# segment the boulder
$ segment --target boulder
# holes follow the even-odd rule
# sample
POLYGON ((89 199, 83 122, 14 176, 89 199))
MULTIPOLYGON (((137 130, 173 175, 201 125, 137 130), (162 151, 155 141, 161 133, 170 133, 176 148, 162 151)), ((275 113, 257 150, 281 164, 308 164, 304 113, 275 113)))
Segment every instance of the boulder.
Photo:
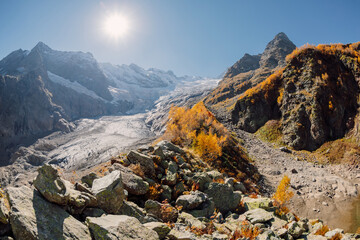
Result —
POLYGON ((165 150, 178 153, 180 154, 184 154, 185 152, 184 150, 177 146, 173 144, 172 143, 165 140, 163 140, 156 144, 156 146, 162 148, 160 149, 165 150))
POLYGON ((198 207, 205 202, 208 198, 209 197, 205 194, 199 191, 191 191, 189 195, 181 195, 176 201, 176 205, 178 206, 182 206, 182 210, 192 210, 198 207))
POLYGON ((169 239, 174 240, 193 240, 198 239, 194 234, 187 231, 180 230, 174 229, 173 229, 169 232, 168 237, 169 239))
POLYGON ((226 213, 226 212, 235 210, 239 205, 240 204, 241 196, 240 192, 234 192, 231 186, 228 185, 215 182, 211 182, 213 183, 210 183, 208 189, 204 191, 208 196, 212 198, 215 204, 216 208, 218 208, 220 212, 226 213))
POLYGON ((95 179, 93 183, 92 190, 97 200, 99 207, 108 213, 114 213, 118 212, 122 205, 124 200, 125 196, 124 190, 121 178, 120 171, 115 170, 108 175, 98 179, 95 179))
POLYGON ((4 224, 8 224, 9 222, 9 218, 10 206, 7 199, 6 199, 5 196, 1 197, 0 198, 0 223, 4 224))
POLYGON ((128 153, 127 158, 131 164, 140 164, 141 167, 145 174, 145 175, 150 176, 155 176, 155 168, 154 163, 152 158, 146 155, 133 150, 128 153))
POLYGON ((344 232, 344 230, 339 228, 336 228, 336 229, 328 231, 324 236, 328 238, 329 239, 330 239, 334 236, 339 233, 340 234, 342 235, 344 232))
POLYGON ((165 183, 171 186, 175 185, 177 181, 177 172, 178 168, 177 164, 173 161, 170 161, 168 165, 168 167, 166 173, 165 179, 165 183))
POLYGON ((10 217, 10 221, 13 233, 16 239, 27 239, 25 240, 40 239, 44 240, 53 239, 91 239, 90 233, 88 229, 84 224, 77 220, 59 206, 49 202, 42 198, 38 191, 29 188, 25 186, 18 188, 8 188, 7 191, 8 196, 11 207, 10 217))
POLYGON ((199 218, 203 217, 208 218, 212 217, 215 210, 215 206, 214 202, 210 199, 207 199, 206 201, 197 208, 193 210, 189 210, 188 213, 195 217, 199 218))
POLYGON ((246 188, 242 182, 234 182, 233 187, 235 192, 236 191, 241 191, 242 193, 246 193, 247 189, 246 191, 246 188))
POLYGON ((108 215, 96 218, 92 217, 87 217, 86 222, 90 230, 94 240, 102 240, 106 239, 110 240, 117 239, 126 240, 137 239, 158 240, 159 238, 158 234, 153 230, 149 229, 141 224, 136 218, 128 216, 122 215, 108 215))
POLYGON ((177 220, 177 223, 182 223, 186 225, 186 226, 193 227, 199 229, 203 229, 207 226, 204 223, 197 218, 188 213, 182 212, 179 216, 177 220))
POLYGON ((136 204, 130 201, 128 201, 124 200, 124 202, 117 214, 120 215, 125 215, 137 218, 141 223, 144 223, 145 214, 146 214, 145 210, 141 208, 136 204))
POLYGON ((140 177, 129 171, 121 171, 122 180, 124 187, 128 192, 129 194, 138 195, 143 195, 147 193, 149 189, 149 184, 140 177))
POLYGON ((144 226, 154 231, 158 234, 160 240, 164 239, 171 230, 171 229, 167 224, 159 222, 148 222, 150 223, 145 223, 144 226))
POLYGON ((266 210, 272 207, 272 202, 270 198, 257 198, 243 197, 242 200, 243 204, 244 202, 244 206, 246 210, 246 211, 258 208, 262 208, 266 210))
POLYGON ((245 212, 247 213, 244 214, 249 222, 253 224, 260 223, 266 223, 270 221, 274 218, 274 214, 263 209, 259 208, 245 212))
POLYGON ((201 191, 204 191, 208 186, 208 185, 211 181, 211 179, 207 173, 203 172, 196 172, 191 178, 193 183, 198 185, 198 189, 201 191))
POLYGON ((299 225, 296 221, 293 221, 288 224, 288 232, 291 236, 295 238, 299 238, 305 231, 305 229, 301 228, 299 225))
POLYGON ((81 180, 82 183, 87 184, 87 186, 91 188, 94 180, 98 178, 99 177, 95 174, 97 173, 92 172, 90 173, 89 174, 82 177, 81 180))
POLYGON ((60 178, 57 170, 50 165, 46 164, 39 168, 38 169, 38 174, 33 183, 35 188, 41 193, 41 195, 50 202, 65 206, 70 213, 78 214, 82 212, 85 207, 93 207, 97 206, 97 202, 95 197, 91 194, 86 192, 81 192, 75 189, 74 185, 69 182, 65 180, 60 178))

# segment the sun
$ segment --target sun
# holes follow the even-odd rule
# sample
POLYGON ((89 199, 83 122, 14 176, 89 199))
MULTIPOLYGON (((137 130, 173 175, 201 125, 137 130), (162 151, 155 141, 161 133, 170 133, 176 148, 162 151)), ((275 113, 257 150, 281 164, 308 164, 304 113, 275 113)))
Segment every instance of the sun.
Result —
POLYGON ((103 28, 105 33, 106 34, 110 37, 115 40, 117 40, 120 38, 125 37, 129 30, 129 22, 127 18, 123 15, 119 13, 113 13, 109 15, 105 18, 105 19, 103 28))

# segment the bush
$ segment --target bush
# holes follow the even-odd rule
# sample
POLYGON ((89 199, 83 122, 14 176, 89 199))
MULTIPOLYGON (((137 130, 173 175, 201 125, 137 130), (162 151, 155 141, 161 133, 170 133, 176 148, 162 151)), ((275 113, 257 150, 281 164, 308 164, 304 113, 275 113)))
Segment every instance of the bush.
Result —
POLYGON ((274 205, 278 207, 279 208, 276 212, 277 214, 281 216, 288 213, 289 211, 287 207, 286 206, 287 202, 293 197, 294 193, 290 190, 289 191, 290 183, 290 178, 286 175, 285 175, 282 180, 281 180, 273 197, 274 201, 274 205))

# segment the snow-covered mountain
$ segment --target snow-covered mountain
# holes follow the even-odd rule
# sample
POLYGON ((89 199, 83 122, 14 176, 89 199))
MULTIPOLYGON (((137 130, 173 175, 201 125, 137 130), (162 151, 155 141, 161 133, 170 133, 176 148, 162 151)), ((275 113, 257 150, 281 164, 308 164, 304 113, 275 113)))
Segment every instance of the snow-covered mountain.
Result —
POLYGON ((72 121, 81 118, 90 118, 100 116, 118 114, 131 114, 144 112, 153 108, 157 100, 162 96, 171 93, 180 83, 198 81, 202 78, 185 76, 179 77, 170 71, 164 71, 153 68, 146 70, 134 64, 129 65, 113 65, 109 63, 99 63, 91 53, 58 51, 52 49, 40 41, 31 51, 20 49, 11 53, 0 61, 0 163, 9 157, 7 150, 16 149, 19 144, 28 143, 55 130, 70 131, 72 127, 72 121))

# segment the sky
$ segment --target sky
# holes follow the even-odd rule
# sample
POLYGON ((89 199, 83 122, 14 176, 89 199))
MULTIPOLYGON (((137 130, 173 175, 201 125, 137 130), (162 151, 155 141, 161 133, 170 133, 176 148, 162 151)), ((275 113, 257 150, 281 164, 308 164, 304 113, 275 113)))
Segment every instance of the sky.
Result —
POLYGON ((171 70, 178 75, 194 75, 208 77, 217 77, 246 53, 253 54, 261 53, 269 41, 279 32, 285 32, 296 45, 327 43, 346 43, 360 41, 360 0, 305 0, 301 1, 289 0, 135 0, 114 1, 72 0, 51 1, 28 0, 0 0, 0 59, 19 48, 30 50, 40 41, 57 50, 91 52, 99 62, 109 62, 115 64, 127 64, 134 63, 145 68, 153 67, 165 70, 171 70), (115 13, 127 19, 128 25, 126 32, 116 40, 104 31, 104 22, 115 13))

